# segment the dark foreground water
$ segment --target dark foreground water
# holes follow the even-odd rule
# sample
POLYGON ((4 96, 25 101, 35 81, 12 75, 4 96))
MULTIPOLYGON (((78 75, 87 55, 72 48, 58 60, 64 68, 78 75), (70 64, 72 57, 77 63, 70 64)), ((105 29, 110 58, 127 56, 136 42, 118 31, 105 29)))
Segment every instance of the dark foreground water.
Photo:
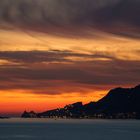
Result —
POLYGON ((134 120, 64 120, 44 119, 7 119, 3 120, 0 120, 0 140, 140 140, 140 121, 134 120))

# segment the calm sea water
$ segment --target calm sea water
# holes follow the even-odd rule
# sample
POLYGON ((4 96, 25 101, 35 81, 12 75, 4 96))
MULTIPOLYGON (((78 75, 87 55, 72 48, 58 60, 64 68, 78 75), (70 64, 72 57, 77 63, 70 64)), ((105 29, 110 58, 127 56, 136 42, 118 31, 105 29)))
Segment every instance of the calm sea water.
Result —
POLYGON ((20 119, 14 118, 16 119, 8 119, 0 120, 0 140, 140 140, 140 121, 134 120, 68 120, 40 119, 20 119))

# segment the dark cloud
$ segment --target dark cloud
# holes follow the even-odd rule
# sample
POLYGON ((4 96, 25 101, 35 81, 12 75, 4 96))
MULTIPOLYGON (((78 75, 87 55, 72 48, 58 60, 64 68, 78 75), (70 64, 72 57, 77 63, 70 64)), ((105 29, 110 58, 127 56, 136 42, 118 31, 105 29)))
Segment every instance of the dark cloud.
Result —
POLYGON ((59 28, 70 27, 78 26, 82 28, 89 26, 97 29, 121 35, 126 35, 130 36, 139 37, 140 29, 139 31, 140 21, 140 15, 139 17, 140 9, 140 1, 138 0, 83 0, 0 0, 0 23, 2 24, 6 22, 10 24, 22 26, 34 30, 39 30, 43 32, 45 31, 47 32, 55 29, 51 26, 55 26, 59 28), (50 25, 53 29, 49 30, 50 25))
MULTIPOLYGON (((74 53, 66 51, 52 51, 48 52, 34 51, 26 52, 0 52, 0 60, 7 60, 12 65, 1 64, 0 73, 0 90, 9 90, 20 89, 30 91, 34 93, 51 94, 60 94, 64 92, 74 92, 78 91, 80 92, 84 92, 91 89, 95 89, 97 87, 103 88, 113 85, 117 86, 120 85, 138 84, 140 81, 139 73, 140 69, 140 61, 119 60, 113 57, 109 60, 103 61, 94 59, 89 61, 89 60, 85 61, 81 60, 82 61, 73 60, 71 64, 67 64, 68 60, 64 57, 72 56, 76 56, 84 58, 84 59, 89 58, 105 58, 105 54, 103 55, 99 54, 91 55, 74 53), (17 65, 12 64, 13 61, 21 64, 17 65), (58 64, 53 64, 52 61, 59 62, 58 64), (50 63, 41 64, 45 61, 50 62, 50 63), (62 64, 60 61, 67 62, 62 64)), ((109 58, 107 55, 106 58, 109 58)))
POLYGON ((0 59, 3 60, 7 60, 11 62, 20 63, 28 64, 29 63, 34 63, 49 62, 47 63, 56 62, 73 62, 72 57, 85 58, 85 60, 88 59, 94 59, 92 60, 99 58, 111 59, 115 59, 115 57, 109 56, 105 54, 97 52, 98 53, 92 54, 77 53, 70 51, 65 51, 54 50, 50 51, 0 51, 0 59))

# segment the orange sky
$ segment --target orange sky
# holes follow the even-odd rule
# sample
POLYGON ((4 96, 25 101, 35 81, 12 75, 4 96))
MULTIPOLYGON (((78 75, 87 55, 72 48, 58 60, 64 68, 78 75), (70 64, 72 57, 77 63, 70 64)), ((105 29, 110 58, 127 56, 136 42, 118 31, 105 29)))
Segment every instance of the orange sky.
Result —
POLYGON ((17 30, 0 30, 0 45, 1 43, 0 52, 0 69, 2 78, 0 88, 0 114, 19 114, 25 110, 34 110, 38 112, 65 106, 64 105, 80 101, 87 103, 91 101, 97 101, 106 94, 111 88, 119 86, 125 86, 138 84, 139 80, 137 68, 139 66, 140 58, 139 56, 140 48, 139 49, 140 41, 136 39, 114 35, 98 31, 95 33, 101 37, 95 38, 92 34, 88 37, 82 38, 58 36, 48 34, 32 32, 25 32, 15 29, 17 30))
POLYGON ((64 106, 68 104, 80 101, 87 103, 91 101, 96 101, 103 97, 111 89, 117 87, 133 87, 140 83, 140 17, 138 13, 140 13, 140 2, 137 0, 69 0, 43 0, 0 0, 0 82, 0 117, 2 114, 11 115, 18 115, 25 110, 32 110, 39 112, 64 106))
MULTIPOLYGON (((89 93, 85 95, 80 95, 80 93, 74 93, 71 95, 65 93, 61 95, 53 95, 55 96, 47 95, 37 95, 30 93, 24 93, 20 91, 8 91, 4 93, 5 94, 1 96, 0 101, 0 110, 2 114, 7 114, 7 112, 14 114, 20 114, 22 111, 27 110, 27 111, 34 110, 38 112, 45 111, 51 109, 53 109, 65 106, 65 105, 73 103, 77 101, 83 101, 83 103, 87 103, 90 101, 95 101, 99 99, 101 97, 106 93, 106 91, 102 91, 93 95, 92 93, 89 93)), ((0 92, 1 95, 3 93, 1 92, 0 92)))

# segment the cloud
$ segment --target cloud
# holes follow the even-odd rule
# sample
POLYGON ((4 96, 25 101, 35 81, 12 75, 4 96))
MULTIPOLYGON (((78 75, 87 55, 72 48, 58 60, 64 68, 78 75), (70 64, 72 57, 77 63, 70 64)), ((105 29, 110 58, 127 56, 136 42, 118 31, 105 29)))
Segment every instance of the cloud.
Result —
POLYGON ((27 51, 15 52, 0 52, 0 60, 4 60, 9 62, 9 65, 1 64, 0 73, 0 90, 19 90, 30 91, 37 94, 59 94, 71 92, 76 92, 85 93, 90 90, 91 91, 96 89, 105 89, 109 86, 113 86, 134 84, 138 84, 140 80, 139 76, 140 66, 139 61, 120 60, 116 58, 110 57, 108 55, 94 54, 96 55, 84 54, 80 54, 68 51, 59 51, 50 51, 46 52, 38 51, 33 51, 25 52, 27 51), (82 60, 72 59, 66 59, 71 56, 78 57, 82 57, 82 60), (98 59, 100 58, 111 58, 106 60, 98 59), (19 64, 19 65, 13 64, 13 61, 19 64), (83 59, 88 59, 84 61, 83 59), (48 63, 41 63, 46 62, 48 63))
POLYGON ((2 60, 11 63, 9 62, 25 64, 36 63, 53 63, 68 62, 75 62, 75 59, 81 61, 79 60, 87 61, 91 60, 103 59, 107 60, 115 59, 115 57, 111 56, 109 56, 105 54, 98 52, 93 53, 95 54, 75 53, 77 52, 67 51, 52 50, 48 51, 0 51, 0 60, 2 60))
MULTIPOLYGON (((116 34, 133 37, 139 37, 139 33, 140 31, 139 27, 140 23, 140 18, 138 14, 140 11, 140 1, 138 0, 81 0, 0 0, 0 23, 6 25, 5 23, 18 26, 20 28, 25 28, 36 31, 47 32, 52 32, 56 33, 58 31, 53 27, 57 27, 62 30, 69 28, 71 31, 72 27, 74 33, 74 28, 79 27, 77 28, 84 29, 89 27, 107 32, 110 32, 116 34)), ((3 28, 5 26, 0 26, 3 28)))

